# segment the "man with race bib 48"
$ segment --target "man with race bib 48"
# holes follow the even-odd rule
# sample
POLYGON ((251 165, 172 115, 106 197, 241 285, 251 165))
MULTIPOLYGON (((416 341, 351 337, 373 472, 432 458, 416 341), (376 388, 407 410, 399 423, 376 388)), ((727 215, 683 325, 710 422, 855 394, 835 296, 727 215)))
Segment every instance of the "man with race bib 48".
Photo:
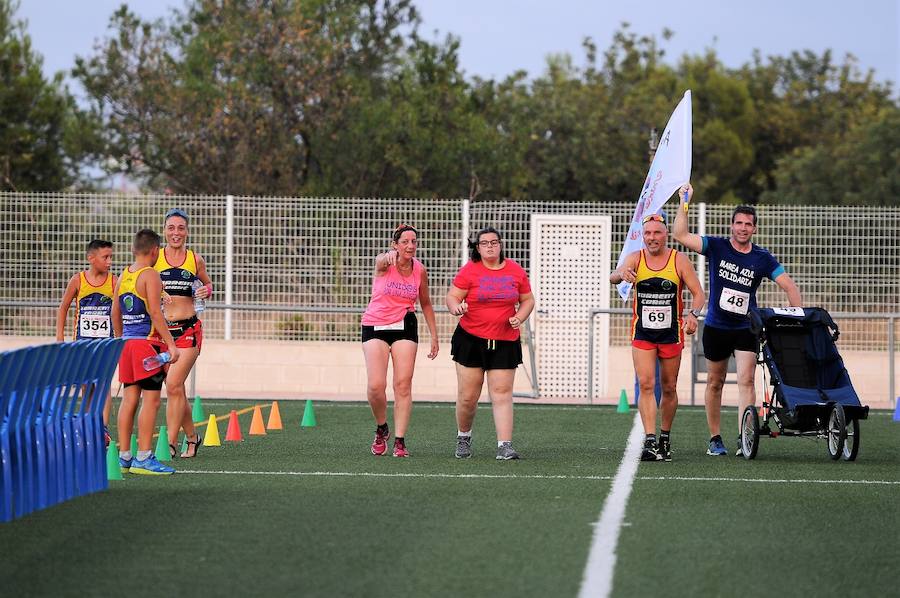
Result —
POLYGON ((739 206, 733 211, 730 238, 698 235, 688 231, 687 207, 693 194, 692 185, 686 184, 679 191, 681 206, 673 224, 673 237, 687 248, 706 256, 709 274, 709 302, 702 338, 708 373, 705 402, 710 438, 707 455, 722 456, 728 454, 720 434, 721 405, 722 393, 729 357, 734 354, 737 368, 739 402, 738 429, 742 412, 747 406, 755 403, 755 375, 757 348, 756 339, 750 330, 749 310, 756 307, 756 292, 764 277, 773 280, 785 293, 790 306, 801 307, 802 301, 800 290, 775 257, 767 250, 750 242, 757 229, 758 222, 755 209, 749 206, 739 206))

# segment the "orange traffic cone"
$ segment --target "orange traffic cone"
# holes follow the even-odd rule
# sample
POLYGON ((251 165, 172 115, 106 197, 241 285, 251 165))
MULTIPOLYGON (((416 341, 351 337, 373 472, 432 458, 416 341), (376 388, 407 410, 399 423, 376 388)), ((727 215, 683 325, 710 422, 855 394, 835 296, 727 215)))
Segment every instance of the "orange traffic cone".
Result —
POLYGON ((263 422, 260 406, 257 405, 254 407, 252 419, 249 431, 249 435, 267 435, 263 422))
POLYGON ((238 420, 237 414, 235 410, 231 410, 225 440, 228 441, 234 441, 238 442, 243 440, 238 420))
POLYGON ((282 430, 283 428, 279 409, 277 401, 273 401, 267 425, 267 429, 272 430, 282 430))

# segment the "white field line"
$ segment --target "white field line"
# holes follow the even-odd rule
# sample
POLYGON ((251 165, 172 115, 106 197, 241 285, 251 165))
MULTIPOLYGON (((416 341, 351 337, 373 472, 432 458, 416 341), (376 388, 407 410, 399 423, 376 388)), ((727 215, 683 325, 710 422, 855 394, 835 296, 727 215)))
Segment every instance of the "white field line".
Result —
MULTIPOLYGON (((497 479, 544 479, 584 481, 610 481, 614 477, 605 475, 568 475, 564 474, 554 475, 528 474, 479 474, 378 472, 305 471, 256 471, 234 470, 178 470, 176 474, 197 475, 293 476, 298 477, 373 477, 396 478, 497 479)), ((800 484, 869 485, 900 485, 900 480, 846 480, 824 479, 774 479, 750 478, 669 476, 635 476, 636 481, 683 481, 733 483, 800 484)))
POLYGON ((643 437, 643 428, 639 414, 635 414, 633 426, 629 435, 624 453, 610 491, 606 498, 600 517, 594 527, 593 537, 579 593, 579 598, 610 596, 616 559, 616 549, 620 530, 638 466, 643 437))

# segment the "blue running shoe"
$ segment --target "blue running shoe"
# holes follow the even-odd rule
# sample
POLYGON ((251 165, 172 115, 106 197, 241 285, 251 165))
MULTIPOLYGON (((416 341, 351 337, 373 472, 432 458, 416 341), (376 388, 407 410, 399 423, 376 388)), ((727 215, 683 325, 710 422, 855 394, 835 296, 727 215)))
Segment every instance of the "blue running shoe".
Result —
POLYGON ((709 445, 707 452, 707 455, 714 456, 727 456, 727 451, 721 438, 717 436, 710 440, 709 445))
POLYGON ((169 475, 175 472, 174 468, 170 467, 159 462, 155 455, 151 454, 148 458, 142 461, 135 458, 130 468, 130 473, 134 474, 149 475, 169 475))
POLYGON ((119 464, 120 468, 123 473, 128 473, 133 463, 134 458, 125 459, 119 456, 119 464))

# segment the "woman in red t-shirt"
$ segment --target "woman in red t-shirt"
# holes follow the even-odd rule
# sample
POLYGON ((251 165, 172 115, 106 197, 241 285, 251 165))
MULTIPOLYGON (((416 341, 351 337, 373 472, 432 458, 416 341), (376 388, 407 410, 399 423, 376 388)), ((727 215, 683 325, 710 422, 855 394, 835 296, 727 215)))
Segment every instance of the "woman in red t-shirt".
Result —
POLYGON ((525 322, 534 308, 535 302, 526 272, 515 262, 505 257, 499 232, 491 226, 478 232, 471 246, 471 260, 459 270, 446 297, 446 304, 451 314, 461 317, 451 341, 451 353, 456 365, 458 384, 456 415, 458 426, 456 458, 471 458, 471 432, 478 401, 480 397, 486 372, 498 443, 496 458, 500 460, 518 459, 519 455, 511 446, 513 427, 513 405, 512 394, 516 369, 522 361, 519 327, 525 322))

